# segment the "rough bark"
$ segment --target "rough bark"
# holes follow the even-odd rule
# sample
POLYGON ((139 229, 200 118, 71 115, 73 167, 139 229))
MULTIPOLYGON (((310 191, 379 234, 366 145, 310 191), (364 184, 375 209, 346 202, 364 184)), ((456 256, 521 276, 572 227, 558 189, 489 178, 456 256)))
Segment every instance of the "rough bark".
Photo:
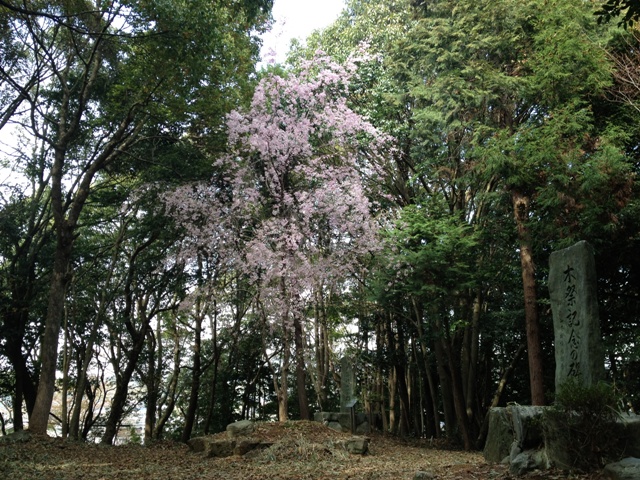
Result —
POLYGON ((68 404, 67 400, 69 388, 70 348, 69 343, 68 320, 68 315, 65 313, 65 326, 62 365, 62 371, 63 375, 62 380, 61 399, 61 417, 62 421, 61 430, 61 436, 64 440, 68 437, 69 431, 68 404))
POLYGON ((329 376, 330 364, 329 353, 330 353, 326 320, 326 315, 323 296, 316 291, 314 334, 316 369, 315 376, 313 379, 314 388, 317 396, 317 400, 322 412, 327 404, 327 381, 329 376))
POLYGON ((304 344, 302 323, 296 314, 294 317, 294 335, 296 366, 296 383, 301 420, 310 420, 311 418, 309 408, 309 404, 306 391, 306 373, 304 357, 305 349, 304 344))
POLYGON ((398 383, 398 391, 400 402, 400 421, 400 433, 403 437, 409 435, 410 430, 411 407, 407 379, 407 372, 405 365, 408 361, 405 349, 405 341, 403 327, 399 321, 397 321, 397 340, 394 347, 394 352, 396 375, 396 379, 398 383))
POLYGON ((471 325, 469 328, 469 355, 468 359, 467 376, 463 381, 467 383, 463 384, 466 402, 466 410, 468 419, 471 425, 477 424, 476 420, 478 408, 476 408, 477 388, 478 381, 477 375, 479 356, 480 322, 482 303, 482 295, 479 289, 475 295, 471 314, 472 318, 471 325))
POLYGON ((213 317, 211 320, 213 359, 213 376, 211 384, 211 388, 209 398, 209 403, 204 426, 204 433, 209 434, 213 417, 214 407, 216 400, 219 365, 220 361, 221 348, 218 344, 218 337, 217 335, 218 331, 217 306, 214 300, 213 311, 213 317))
POLYGON ((464 449, 467 451, 471 450, 472 444, 467 415, 460 371, 456 363, 450 343, 446 342, 445 348, 448 361, 450 368, 453 399, 455 412, 459 431, 462 437, 464 449))
POLYGON ((4 337, 6 341, 5 351, 15 373, 15 391, 13 401, 13 409, 14 431, 23 430, 23 422, 22 413, 23 399, 29 414, 33 411, 37 391, 36 384, 33 379, 26 362, 26 359, 22 351, 23 340, 25 331, 25 323, 28 310, 19 309, 9 313, 5 318, 3 328, 3 332, 8 334, 4 337))
POLYGON ((288 379, 290 364, 290 347, 289 342, 285 342, 283 353, 283 357, 280 375, 280 381, 278 382, 276 374, 274 377, 274 386, 276 390, 278 401, 278 418, 280 422, 286 422, 288 419, 288 379))
MULTIPOLYGON (((390 432, 390 425, 389 418, 387 414, 385 398, 385 393, 383 378, 384 378, 383 371, 383 366, 381 361, 378 361, 376 367, 375 390, 379 407, 379 412, 382 419, 382 428, 384 433, 390 432)), ((382 322, 376 322, 376 348, 378 352, 382 352, 384 349, 384 330, 382 322)))
MULTIPOLYGON (((175 407, 176 394, 179 376, 181 368, 180 363, 181 351, 180 340, 175 322, 173 322, 173 336, 174 341, 173 352, 173 370, 169 382, 168 388, 163 398, 160 402, 160 405, 165 405, 163 412, 156 421, 152 437, 154 439, 162 439, 164 427, 168 421, 175 407)), ((161 365, 162 359, 158 357, 158 365, 157 369, 159 370, 161 365)), ((214 380, 215 383, 215 375, 214 380)))
POLYGON ((181 437, 182 442, 186 443, 190 439, 194 424, 197 410, 199 389, 200 389, 200 380, 202 372, 201 365, 201 341, 203 316, 204 312, 201 304, 201 300, 198 300, 194 321, 194 337, 193 353, 191 371, 191 383, 188 407, 185 416, 185 423, 181 437))
POLYGON ((66 289, 70 279, 69 268, 74 229, 62 224, 58 229, 58 238, 50 287, 47 314, 45 321, 45 330, 42 338, 40 360, 41 368, 37 392, 33 410, 29 419, 29 431, 38 434, 46 434, 48 428, 50 408, 52 403, 54 391, 58 349, 58 341, 64 309, 64 301, 66 289))
POLYGON ((93 349, 99 325, 99 323, 96 318, 93 325, 85 348, 81 366, 79 372, 78 381, 74 395, 74 404, 69 425, 69 434, 71 438, 75 440, 79 439, 79 431, 80 419, 82 408, 82 401, 87 384, 87 374, 91 360, 93 357, 93 349))
POLYGON ((518 191, 512 191, 512 200, 519 241, 524 297, 526 330, 528 353, 531 397, 532 405, 545 405, 543 378, 543 370, 542 353, 537 303, 537 295, 535 277, 535 265, 534 261, 531 236, 528 226, 530 200, 528 196, 518 191))
POLYGON ((158 400, 158 372, 156 369, 156 355, 161 362, 162 355, 161 346, 162 345, 161 336, 162 326, 159 321, 157 328, 157 334, 158 340, 153 336, 153 331, 149 330, 147 334, 148 366, 146 374, 145 383, 147 391, 145 419, 144 438, 144 444, 147 445, 152 441, 155 428, 158 400))
MULTIPOLYGON (((447 434, 452 435, 456 428, 456 419, 450 368, 442 340, 440 338, 436 338, 433 343, 436 359, 437 370, 440 383, 443 409, 444 415, 444 427, 447 434)), ((437 329, 436 334, 442 335, 437 329)))
POLYGON ((415 324, 417 333, 419 338, 418 341, 424 370, 428 385, 431 410, 432 414, 430 420, 427 424, 433 423, 433 431, 432 435, 439 439, 441 434, 440 423, 440 415, 438 407, 438 402, 437 387, 432 372, 429 352, 427 351, 426 338, 423 326, 423 311, 422 306, 413 299, 413 304, 415 316, 415 324))
POLYGON ((150 328, 150 318, 146 318, 143 323, 132 348, 128 353, 125 369, 116 375, 116 388, 107 420, 105 424, 105 431, 101 439, 102 444, 111 445, 117 433, 119 424, 122 418, 128 394, 129 383, 138 364, 140 355, 144 347, 147 330, 150 328))

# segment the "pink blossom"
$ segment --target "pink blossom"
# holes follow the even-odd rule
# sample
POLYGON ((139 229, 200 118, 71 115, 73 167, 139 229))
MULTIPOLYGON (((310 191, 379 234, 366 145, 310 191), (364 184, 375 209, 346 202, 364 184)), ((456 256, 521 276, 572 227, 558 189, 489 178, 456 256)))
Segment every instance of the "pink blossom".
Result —
POLYGON ((379 174, 382 152, 390 152, 390 138, 380 133, 365 119, 349 108, 345 96, 355 65, 342 66, 333 62, 321 51, 313 61, 303 62, 299 73, 290 73, 285 77, 267 74, 257 86, 249 109, 231 112, 227 117, 228 154, 217 159, 214 166, 222 173, 226 194, 213 185, 185 186, 168 195, 166 202, 186 231, 184 256, 203 248, 216 253, 223 259, 222 265, 242 272, 254 280, 265 311, 283 324, 290 324, 292 314, 302 315, 318 288, 340 289, 349 282, 354 271, 362 270, 361 259, 379 250, 378 224, 371 214, 372 207, 365 182, 367 177, 379 174))

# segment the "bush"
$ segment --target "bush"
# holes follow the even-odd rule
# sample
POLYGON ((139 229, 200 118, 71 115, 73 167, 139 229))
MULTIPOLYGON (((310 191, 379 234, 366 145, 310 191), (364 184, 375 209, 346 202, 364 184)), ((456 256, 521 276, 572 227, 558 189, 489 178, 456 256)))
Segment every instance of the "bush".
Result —
POLYGON ((614 389, 610 384, 602 383, 587 387, 582 385, 574 379, 570 379, 559 388, 554 406, 546 411, 544 427, 548 447, 550 442, 559 448, 551 447, 556 451, 561 448, 566 454, 561 466, 572 470, 591 471, 602 468, 607 462, 619 460, 623 455, 625 443, 624 434, 624 427, 618 420, 620 416, 618 399, 614 389))

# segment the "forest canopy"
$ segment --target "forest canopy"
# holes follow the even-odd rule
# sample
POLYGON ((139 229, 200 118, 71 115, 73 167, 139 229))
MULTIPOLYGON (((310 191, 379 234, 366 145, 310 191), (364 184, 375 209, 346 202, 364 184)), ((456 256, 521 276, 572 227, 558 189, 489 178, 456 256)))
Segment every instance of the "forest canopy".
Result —
POLYGON ((349 0, 336 22, 292 46, 286 63, 258 67, 260 36, 271 25, 272 0, 95 2, 88 0, 19 2, 0 0, 0 418, 3 434, 23 429, 109 444, 123 442, 133 428, 146 442, 218 432, 237 419, 312 419, 315 412, 340 410, 340 389, 345 361, 354 369, 357 408, 377 419, 377 428, 396 435, 448 439, 468 449, 481 448, 488 409, 511 402, 540 405, 554 402, 554 335, 547 283, 550 253, 585 239, 594 247, 607 379, 625 409, 640 409, 640 189, 638 184, 640 119, 638 6, 636 2, 560 0, 349 0))

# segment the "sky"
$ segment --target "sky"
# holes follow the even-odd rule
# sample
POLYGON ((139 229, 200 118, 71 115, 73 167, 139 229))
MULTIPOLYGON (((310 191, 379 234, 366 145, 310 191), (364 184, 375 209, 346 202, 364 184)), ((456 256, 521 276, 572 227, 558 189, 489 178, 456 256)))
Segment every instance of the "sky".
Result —
POLYGON ((273 15, 275 22, 271 30, 263 36, 263 44, 261 55, 263 61, 267 60, 271 50, 275 51, 275 62, 280 63, 284 62, 291 40, 297 38, 303 40, 314 30, 326 27, 336 20, 345 5, 343 0, 274 0, 273 15))

